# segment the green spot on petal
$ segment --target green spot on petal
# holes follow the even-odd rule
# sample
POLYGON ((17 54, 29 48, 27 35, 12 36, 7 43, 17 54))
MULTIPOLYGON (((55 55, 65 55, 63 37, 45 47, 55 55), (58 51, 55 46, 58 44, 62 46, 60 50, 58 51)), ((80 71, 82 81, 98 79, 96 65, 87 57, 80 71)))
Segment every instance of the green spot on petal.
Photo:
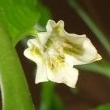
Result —
POLYGON ((63 51, 66 53, 74 56, 74 55, 78 56, 83 54, 84 53, 84 49, 83 49, 82 45, 77 44, 72 42, 72 43, 68 41, 66 41, 63 45, 63 51))
POLYGON ((31 50, 30 50, 32 55, 36 55, 41 56, 41 53, 39 49, 38 48, 34 46, 31 50))
POLYGON ((51 39, 48 39, 48 40, 45 45, 46 45, 47 49, 49 46, 50 48, 53 43, 51 39))

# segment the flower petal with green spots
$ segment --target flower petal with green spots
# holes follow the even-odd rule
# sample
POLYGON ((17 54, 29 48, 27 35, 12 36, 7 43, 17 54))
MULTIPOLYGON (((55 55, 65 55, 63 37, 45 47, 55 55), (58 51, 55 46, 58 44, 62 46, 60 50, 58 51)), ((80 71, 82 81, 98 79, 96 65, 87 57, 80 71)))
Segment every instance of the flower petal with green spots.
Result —
POLYGON ((57 24, 55 21, 51 20, 49 20, 46 26, 46 32, 39 32, 37 36, 33 39, 29 39, 27 43, 28 44, 28 48, 24 51, 24 55, 29 59, 35 62, 37 65, 36 79, 35 82, 37 83, 49 81, 49 80, 55 82, 59 83, 63 83, 69 86, 70 87, 74 88, 76 84, 78 77, 78 71, 75 67, 74 69, 74 65, 78 65, 90 63, 101 59, 101 57, 98 53, 96 49, 91 42, 86 36, 87 35, 77 35, 72 33, 72 34, 67 33, 64 29, 64 23, 61 19, 57 24))

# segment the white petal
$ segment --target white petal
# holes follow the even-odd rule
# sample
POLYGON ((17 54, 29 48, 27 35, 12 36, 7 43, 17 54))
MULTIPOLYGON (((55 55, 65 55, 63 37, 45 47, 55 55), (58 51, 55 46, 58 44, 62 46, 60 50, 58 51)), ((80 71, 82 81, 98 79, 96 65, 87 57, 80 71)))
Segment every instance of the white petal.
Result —
POLYGON ((86 40, 84 42, 83 46, 84 50, 84 54, 78 58, 80 59, 78 60, 84 61, 82 62, 88 63, 98 60, 102 59, 100 58, 102 57, 99 58, 100 55, 98 53, 96 49, 88 38, 86 38, 86 40))
POLYGON ((86 38, 86 35, 85 34, 81 35, 74 34, 70 34, 65 31, 64 32, 65 35, 64 35, 67 40, 74 43, 81 45, 83 44, 86 38))
POLYGON ((47 54, 48 52, 49 57, 55 56, 59 54, 57 50, 53 47, 51 47, 50 49, 49 47, 47 54))
POLYGON ((35 82, 36 84, 41 82, 45 82, 48 81, 47 74, 47 70, 45 65, 44 62, 41 62, 37 63, 37 68, 35 82))
POLYGON ((32 55, 32 53, 31 53, 29 48, 24 51, 24 55, 29 59, 30 59, 36 63, 37 67, 36 77, 35 81, 36 83, 48 81, 47 76, 47 72, 46 67, 44 61, 45 60, 41 57, 36 56, 38 55, 32 55))
POLYGON ((27 45, 30 47, 28 48, 33 48, 34 46, 40 49, 41 49, 41 45, 38 38, 34 38, 36 39, 29 39, 27 43, 27 45))
POLYGON ((86 63, 82 61, 73 56, 65 54, 65 62, 72 67, 75 65, 79 65, 84 64, 86 63))
POLYGON ((40 44, 38 39, 30 39, 29 41, 28 39, 27 45, 29 46, 26 50, 25 48, 24 55, 29 59, 30 59, 35 62, 35 59, 38 59, 42 57, 43 48, 42 47, 40 44))
POLYGON ((57 24, 59 26, 60 30, 60 35, 67 39, 69 41, 74 43, 79 44, 81 45, 84 41, 86 39, 86 35, 85 34, 81 35, 78 35, 73 33, 69 33, 65 31, 64 26, 64 21, 60 20, 57 24))
POLYGON ((35 62, 34 59, 34 58, 30 52, 30 48, 26 48, 28 49, 25 49, 24 54, 24 56, 31 60, 35 62))
POLYGON ((52 20, 48 20, 46 27, 47 32, 51 32, 56 25, 56 22, 52 20))
POLYGON ((48 69, 47 75, 48 73, 48 79, 54 82, 61 83, 63 83, 69 86, 70 87, 74 88, 76 84, 78 77, 78 70, 74 68, 70 67, 67 65, 66 66, 59 68, 60 69, 56 72, 54 72, 48 69))
POLYGON ((61 20, 57 23, 58 26, 64 28, 64 22, 65 21, 61 20))
POLYGON ((86 38, 82 46, 84 50, 84 53, 83 54, 76 57, 74 56, 65 54, 65 62, 71 66, 75 65, 79 65, 93 62, 101 59, 101 56, 98 54, 96 49, 88 38, 86 38))
POLYGON ((41 32, 36 34, 38 34, 38 36, 39 40, 42 46, 44 46, 47 41, 48 41, 49 37, 51 37, 51 33, 47 32, 41 32))

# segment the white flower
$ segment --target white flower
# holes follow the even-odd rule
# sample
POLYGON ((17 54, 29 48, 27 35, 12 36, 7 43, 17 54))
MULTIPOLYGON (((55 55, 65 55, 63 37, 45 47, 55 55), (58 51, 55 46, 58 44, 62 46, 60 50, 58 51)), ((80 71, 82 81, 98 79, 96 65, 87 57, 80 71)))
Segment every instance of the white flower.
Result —
POLYGON ((74 65, 78 65, 83 64, 90 63, 101 59, 101 57, 97 52, 97 51, 91 42, 86 36, 87 35, 81 35, 71 34, 67 33, 64 29, 64 23, 61 19, 58 23, 56 23, 52 20, 49 20, 46 26, 46 32, 39 32, 36 38, 28 40, 27 45, 28 43, 28 48, 24 51, 24 55, 28 58, 35 62, 37 64, 37 68, 36 79, 35 81, 36 83, 48 81, 48 80, 59 83, 64 83, 70 87, 75 87, 78 77, 78 71, 75 67, 74 69, 74 65))

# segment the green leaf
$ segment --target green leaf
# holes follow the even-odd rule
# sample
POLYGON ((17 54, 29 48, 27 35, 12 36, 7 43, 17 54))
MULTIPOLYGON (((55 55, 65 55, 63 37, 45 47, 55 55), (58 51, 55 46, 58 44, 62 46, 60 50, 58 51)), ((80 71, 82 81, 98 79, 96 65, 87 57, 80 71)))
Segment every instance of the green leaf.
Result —
POLYGON ((3 22, 0 17, 0 85, 2 96, 2 104, 3 104, 2 108, 4 108, 1 110, 34 110, 34 105, 33 107, 32 98, 31 100, 29 89, 26 81, 25 76, 22 69, 21 65, 19 61, 19 59, 14 48, 12 44, 11 38, 9 34, 6 30, 4 26, 3 22))
POLYGON ((104 75, 110 78, 110 63, 106 61, 104 59, 98 62, 93 63, 85 65, 75 66, 79 69, 87 70, 91 71, 96 72, 100 74, 104 75))
MULTIPOLYGON (((41 25, 45 25, 45 24, 50 17, 50 14, 48 10, 37 0, 0 0, 0 16, 2 16, 5 21, 6 26, 5 26, 8 30, 12 38, 13 44, 15 44, 22 38, 18 38, 20 34, 34 28, 34 25, 38 23, 41 25)), ((23 37, 25 36, 21 36, 23 37)))
POLYGON ((110 110, 110 103, 108 104, 106 104, 93 109, 90 110, 110 110))

